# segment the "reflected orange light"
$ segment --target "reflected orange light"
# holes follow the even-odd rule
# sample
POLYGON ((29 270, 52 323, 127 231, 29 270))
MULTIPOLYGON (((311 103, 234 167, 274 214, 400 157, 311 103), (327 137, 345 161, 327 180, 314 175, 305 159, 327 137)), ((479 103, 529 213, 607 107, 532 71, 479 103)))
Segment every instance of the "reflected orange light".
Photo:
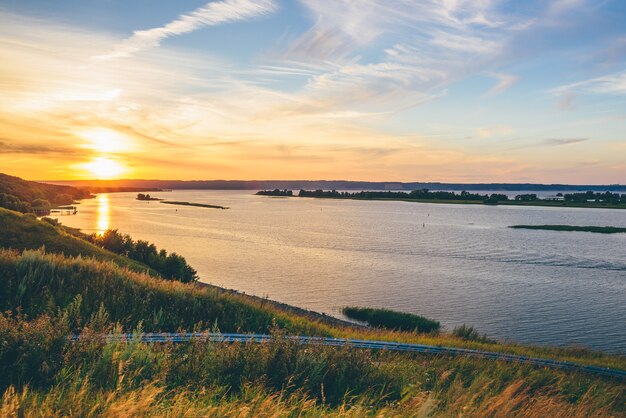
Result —
POLYGON ((96 230, 98 235, 103 235, 106 230, 109 229, 110 221, 110 213, 109 198, 107 194, 100 194, 97 198, 98 207, 97 208, 97 221, 96 230))

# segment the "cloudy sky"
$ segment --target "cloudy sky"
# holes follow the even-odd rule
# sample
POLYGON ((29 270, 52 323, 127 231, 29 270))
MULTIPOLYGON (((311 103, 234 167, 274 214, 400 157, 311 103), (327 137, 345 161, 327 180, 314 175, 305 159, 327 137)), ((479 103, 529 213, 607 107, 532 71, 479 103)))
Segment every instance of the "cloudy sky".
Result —
POLYGON ((188 179, 335 179, 400 181, 626 183, 626 2, 621 0, 258 0, 178 1, 66 0, 62 1, 0 0, 0 172, 36 179, 133 178, 188 179))

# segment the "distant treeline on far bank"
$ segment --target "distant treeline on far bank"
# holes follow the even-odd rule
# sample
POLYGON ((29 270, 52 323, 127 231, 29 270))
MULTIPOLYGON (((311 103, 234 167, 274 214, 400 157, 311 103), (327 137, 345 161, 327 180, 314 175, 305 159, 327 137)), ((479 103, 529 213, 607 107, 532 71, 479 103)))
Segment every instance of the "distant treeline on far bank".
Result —
MULTIPOLYGON (((600 205, 615 207, 626 206, 626 194, 608 192, 590 192, 558 193, 553 196, 541 198, 536 194, 518 194, 512 200, 508 195, 499 193, 484 194, 462 191, 458 193, 451 191, 431 191, 427 189, 414 190, 409 192, 397 191, 364 191, 354 192, 331 190, 313 190, 315 191, 300 190, 297 197, 379 200, 394 200, 437 201, 447 201, 459 203, 512 204, 535 204, 595 206, 600 205)), ((275 196, 293 196, 293 191, 284 189, 258 191, 256 195, 275 196)))

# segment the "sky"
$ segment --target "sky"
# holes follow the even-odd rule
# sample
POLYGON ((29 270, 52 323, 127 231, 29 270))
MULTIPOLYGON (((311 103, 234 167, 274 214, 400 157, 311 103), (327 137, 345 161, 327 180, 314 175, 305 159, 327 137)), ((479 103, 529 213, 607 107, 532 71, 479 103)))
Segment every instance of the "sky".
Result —
POLYGON ((513 182, 592 184, 626 183, 626 0, 219 0, 215 1, 97 0, 0 0, 0 172, 38 180, 137 178, 152 179, 332 179, 384 181, 513 182))

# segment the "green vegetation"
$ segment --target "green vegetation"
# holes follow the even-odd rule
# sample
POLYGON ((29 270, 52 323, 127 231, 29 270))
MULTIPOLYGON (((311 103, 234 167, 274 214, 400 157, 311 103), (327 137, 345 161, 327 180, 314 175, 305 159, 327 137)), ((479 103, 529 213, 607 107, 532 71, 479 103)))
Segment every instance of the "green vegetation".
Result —
POLYGON ((256 195, 272 196, 277 197, 289 197, 293 196, 293 192, 291 190, 283 189, 284 190, 279 189, 275 189, 273 190, 262 190, 257 192, 256 195))
MULTIPOLYGON (((170 280, 166 280, 128 269, 141 263, 91 244, 55 222, 0 209, 0 246, 15 250, 0 250, 0 391, 0 416, 203 416, 455 416, 620 416, 626 414, 624 382, 606 377, 472 358, 384 352, 322 346, 304 346, 283 338, 286 333, 365 339, 391 340, 509 352, 625 369, 626 358, 580 350, 505 345, 482 339, 469 328, 456 334, 407 332, 374 328, 364 329, 316 321, 263 300, 170 280), (196 331, 217 330, 224 332, 271 332, 274 341, 269 344, 224 344, 199 341, 177 344, 161 344, 106 342, 96 337, 101 332, 196 331), (61 252, 65 255, 26 250, 45 245, 46 251, 61 252), (66 336, 80 331, 82 339, 72 343, 66 336)), ((120 234, 111 232, 108 239, 119 244, 120 234)))
POLYGON ((159 201, 164 199, 155 198, 150 196, 150 194, 148 194, 138 193, 136 199, 136 200, 145 201, 159 201))
POLYGON ((221 209, 228 209, 228 207, 221 206, 217 205, 204 204, 188 202, 176 201, 161 201, 160 203, 175 205, 189 206, 198 207, 208 208, 221 209))
POLYGON ((418 315, 408 313, 398 312, 386 309, 381 309, 358 307, 344 307, 341 312, 349 318, 368 323, 371 326, 395 330, 422 332, 427 332, 438 331, 440 327, 440 323, 418 315))
POLYGON ((93 337, 95 333, 107 328, 105 311, 91 318, 83 330, 84 339, 76 343, 69 342, 65 335, 76 313, 69 307, 57 318, 42 316, 32 321, 6 314, 0 315, 0 338, 4 343, 0 348, 0 386, 4 392, 0 416, 236 416, 240 417, 321 416, 361 417, 366 416, 532 416, 605 417, 622 415, 625 411, 623 403, 624 383, 596 377, 476 359, 420 356, 314 346, 304 349, 296 343, 282 339, 282 330, 274 331, 274 343, 258 345, 194 342, 186 344, 105 343, 93 337))
POLYGON ((32 207, 31 207, 30 203, 21 201, 18 197, 8 194, 4 193, 0 193, 0 207, 19 212, 23 213, 27 213, 32 211, 32 207))
POLYGON ((590 191, 585 192, 575 193, 565 193, 567 194, 558 193, 557 197, 562 197, 565 202, 592 202, 599 203, 603 202, 612 204, 613 205, 617 205, 626 203, 626 194, 613 193, 608 191, 603 193, 590 191))
POLYGON ((488 338, 486 334, 480 335, 478 331, 472 326, 468 326, 465 324, 461 324, 463 325, 458 326, 453 329, 452 334, 453 335, 463 340, 470 341, 475 341, 485 343, 494 343, 497 341, 488 338))
POLYGON ((18 311, 30 318, 46 315, 54 315, 60 310, 72 308, 78 314, 72 328, 76 330, 83 326, 85 321, 104 309, 111 321, 117 322, 125 329, 133 329, 141 324, 148 331, 175 331, 179 329, 192 329, 203 324, 207 327, 215 325, 225 332, 249 331, 266 332, 273 322, 292 332, 309 333, 316 328, 314 324, 301 325, 286 315, 275 314, 270 310, 264 310, 252 304, 242 302, 239 298, 227 296, 214 291, 172 281, 167 281, 125 270, 115 265, 86 258, 73 259, 37 251, 26 251, 21 254, 0 249, 0 280, 2 284, 0 291, 0 311, 18 311))
POLYGON ((341 416, 410 415, 420 411, 433 416, 502 414, 528 416, 563 414, 570 416, 613 416, 625 413, 623 383, 608 378, 479 359, 441 357, 315 346, 304 347, 283 338, 284 332, 324 335, 324 326, 186 284, 164 281, 90 259, 73 259, 30 251, 20 254, 0 250, 0 306, 4 312, 0 317, 0 390, 5 392, 0 415, 16 414, 52 416, 70 414, 87 416, 124 414, 133 415, 192 415, 233 413, 240 408, 248 408, 247 416, 300 414, 306 417, 327 414, 341 416), (219 328, 223 331, 269 331, 275 336, 272 344, 221 344, 198 341, 184 344, 106 343, 95 337, 97 333, 133 329, 138 333, 151 330, 219 328), (84 338, 78 343, 69 342, 67 334, 80 330, 84 338))
POLYGON ((68 186, 63 186, 40 183, 25 180, 12 176, 0 173, 0 208, 4 208, 23 213, 34 212, 38 214, 45 214, 49 213, 51 207, 58 205, 65 205, 72 204, 75 200, 90 197, 91 195, 88 191, 68 186))
POLYGON ((48 252, 76 256, 81 255, 114 262, 118 265, 142 272, 148 271, 152 274, 170 280, 175 280, 187 283, 197 281, 197 272, 187 264, 185 258, 175 253, 168 253, 163 249, 159 250, 155 245, 143 240, 134 241, 129 235, 119 233, 117 230, 108 230, 101 234, 95 234, 87 235, 75 229, 63 226, 53 218, 44 218, 40 221, 31 214, 22 215, 16 212, 0 209, 0 223, 3 227, 4 234, 0 234, 0 247, 9 248, 20 250, 45 248, 48 252))
POLYGON ((75 256, 90 257, 103 261, 111 261, 119 266, 126 267, 136 271, 157 274, 147 266, 138 262, 98 247, 85 240, 86 235, 82 234, 77 230, 60 225, 55 220, 48 218, 38 219, 32 214, 23 214, 0 208, 0 247, 18 250, 32 250, 42 248, 51 253, 59 253, 68 256, 75 256))
POLYGON ((373 199, 396 200, 437 201, 456 201, 482 203, 500 202, 508 200, 508 196, 503 194, 498 194, 484 195, 463 191, 458 194, 454 192, 444 191, 430 191, 426 188, 409 192, 395 191, 374 191, 348 192, 339 192, 335 190, 330 191, 318 190, 312 191, 300 190, 299 197, 337 198, 358 199, 373 199))
POLYGON ((429 203, 466 204, 507 205, 524 206, 569 207, 594 208, 605 208, 626 209, 626 194, 621 194, 608 192, 602 193, 587 192, 583 193, 561 194, 557 195, 559 200, 540 199, 534 194, 524 194, 518 195, 513 199, 509 199, 507 195, 496 193, 483 195, 464 191, 458 193, 446 191, 430 191, 426 188, 409 192, 397 191, 374 191, 346 192, 317 190, 313 191, 300 190, 298 197, 305 197, 345 199, 368 200, 387 200, 429 203))
POLYGON ((604 226, 584 226, 562 225, 514 225, 509 228, 520 229, 550 230, 555 231, 573 231, 588 232, 609 234, 618 233, 626 233, 626 228, 622 227, 604 226))
POLYGON ((98 246, 117 254, 122 255, 148 266, 158 272, 160 276, 166 279, 180 281, 185 283, 198 281, 197 273, 186 261, 183 257, 175 253, 168 254, 166 250, 162 249, 159 251, 155 245, 143 240, 134 241, 129 235, 120 233, 116 230, 108 230, 101 234, 96 234, 88 235, 80 234, 82 238, 87 240, 98 246))

